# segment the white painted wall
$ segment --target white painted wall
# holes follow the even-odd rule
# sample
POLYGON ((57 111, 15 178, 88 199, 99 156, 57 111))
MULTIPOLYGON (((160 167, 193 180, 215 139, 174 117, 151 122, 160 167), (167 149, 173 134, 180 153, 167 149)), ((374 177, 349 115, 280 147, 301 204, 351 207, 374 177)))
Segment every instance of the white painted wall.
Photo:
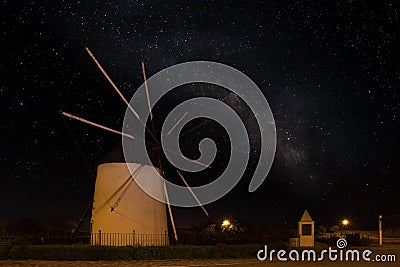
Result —
POLYGON ((155 167, 133 163, 106 163, 98 166, 92 214, 91 220, 92 226, 92 244, 111 245, 168 245, 168 239, 165 235, 167 231, 166 204, 152 198, 141 189, 135 181, 129 181, 130 173, 127 166, 129 164, 131 170, 139 168, 136 174, 141 180, 150 183, 154 190, 163 192, 163 184, 158 177, 155 167), (121 196, 125 189, 126 192, 112 212, 111 208, 121 196))

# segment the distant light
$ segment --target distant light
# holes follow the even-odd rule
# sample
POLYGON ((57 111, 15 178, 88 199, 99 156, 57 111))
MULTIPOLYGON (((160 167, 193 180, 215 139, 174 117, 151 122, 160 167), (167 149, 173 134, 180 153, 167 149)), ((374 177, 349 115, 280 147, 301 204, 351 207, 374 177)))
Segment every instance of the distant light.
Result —
POLYGON ((345 226, 349 224, 349 221, 346 219, 345 218, 342 222, 343 225, 345 226))
POLYGON ((222 224, 222 226, 229 226, 230 225, 230 221, 228 220, 224 220, 222 224))

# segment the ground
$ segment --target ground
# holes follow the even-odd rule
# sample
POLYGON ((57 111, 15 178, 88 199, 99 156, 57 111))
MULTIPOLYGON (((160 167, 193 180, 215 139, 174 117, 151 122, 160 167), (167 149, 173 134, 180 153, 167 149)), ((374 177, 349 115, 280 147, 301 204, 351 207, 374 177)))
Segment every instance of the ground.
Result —
POLYGON ((173 260, 151 261, 92 261, 88 262, 79 261, 81 262, 67 261, 40 261, 36 260, 18 261, 0 261, 0 266, 19 267, 25 266, 34 267, 43 267, 48 266, 61 267, 87 267, 91 266, 102 267, 122 267, 133 266, 137 267, 158 266, 162 267, 175 266, 175 267, 179 266, 183 267, 189 266, 193 267, 208 266, 225 266, 246 267, 279 266, 283 267, 288 266, 304 267, 309 266, 319 266, 326 267, 345 266, 349 267, 356 266, 369 266, 373 267, 378 266, 393 266, 400 267, 400 262, 392 263, 347 263, 333 262, 311 263, 306 262, 302 263, 292 262, 288 263, 276 262, 262 262, 252 259, 234 259, 232 260, 173 260))
POLYGON ((373 267, 377 266, 400 267, 400 245, 387 245, 389 246, 379 247, 357 248, 361 251, 365 249, 370 249, 374 253, 371 255, 387 255, 392 254, 396 255, 396 262, 332 262, 328 260, 321 262, 279 262, 276 260, 272 262, 261 262, 256 259, 256 255, 253 259, 221 259, 203 260, 199 259, 183 260, 170 260, 140 261, 53 261, 31 260, 24 260, 20 261, 16 260, 10 260, 0 261, 0 266, 21 267, 29 266, 30 267, 44 267, 50 266, 59 267, 63 266, 68 267, 87 267, 91 266, 102 267, 122 267, 133 266, 137 267, 158 266, 162 267, 173 266, 189 266, 193 267, 198 266, 222 266, 251 267, 276 266, 280 267, 291 266, 301 267, 316 266, 328 267, 343 266, 351 267, 356 266, 368 266, 373 267))

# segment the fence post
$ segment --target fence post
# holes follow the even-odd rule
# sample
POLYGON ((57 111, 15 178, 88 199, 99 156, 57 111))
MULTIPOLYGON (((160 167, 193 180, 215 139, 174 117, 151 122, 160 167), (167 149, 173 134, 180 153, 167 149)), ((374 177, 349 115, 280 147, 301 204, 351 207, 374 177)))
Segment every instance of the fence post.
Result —
POLYGON ((102 245, 101 234, 101 230, 99 230, 99 245, 102 245))
POLYGON ((133 239, 132 245, 135 246, 136 244, 136 239, 135 230, 133 230, 132 235, 132 241, 133 239))

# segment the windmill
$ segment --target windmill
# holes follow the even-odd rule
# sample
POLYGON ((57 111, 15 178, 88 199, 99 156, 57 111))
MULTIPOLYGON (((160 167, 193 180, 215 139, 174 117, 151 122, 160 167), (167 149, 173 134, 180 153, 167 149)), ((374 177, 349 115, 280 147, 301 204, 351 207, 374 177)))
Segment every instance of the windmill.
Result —
MULTIPOLYGON (((89 55, 102 73, 133 115, 137 118, 137 123, 141 123, 151 137, 153 141, 149 156, 154 164, 150 166, 143 159, 143 155, 139 155, 133 160, 126 162, 122 154, 122 146, 116 146, 98 166, 92 210, 91 225, 91 245, 115 245, 119 246, 130 245, 168 245, 167 209, 172 227, 175 241, 178 241, 178 237, 167 188, 164 181, 157 179, 158 175, 164 176, 163 166, 160 155, 160 143, 157 139, 154 123, 155 118, 152 113, 144 63, 141 64, 152 129, 148 128, 143 120, 148 118, 140 118, 138 114, 123 95, 90 50, 85 48, 89 55), (152 187, 152 189, 161 193, 165 199, 161 202, 151 197, 135 182, 138 178, 152 187)), ((133 150, 136 142, 142 141, 127 133, 113 129, 60 110, 61 115, 122 136, 131 140, 133 150)), ((208 213, 201 203, 182 174, 176 169, 178 175, 207 217, 208 213)), ((180 123, 187 114, 186 112, 173 126, 169 132, 173 131, 176 126, 180 123)), ((195 163, 202 165, 204 163, 184 157, 195 163)))

